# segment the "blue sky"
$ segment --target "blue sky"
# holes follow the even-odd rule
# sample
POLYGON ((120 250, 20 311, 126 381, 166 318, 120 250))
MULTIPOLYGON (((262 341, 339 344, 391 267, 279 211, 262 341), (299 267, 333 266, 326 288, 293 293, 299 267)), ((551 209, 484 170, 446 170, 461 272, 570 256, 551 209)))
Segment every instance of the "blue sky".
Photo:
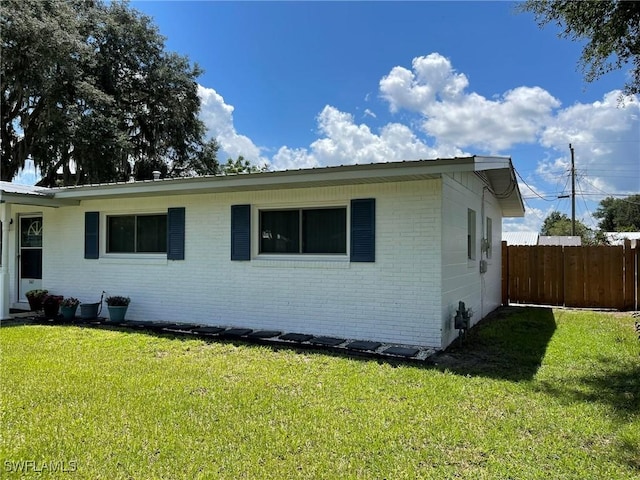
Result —
POLYGON ((554 208, 570 215, 570 199, 556 199, 569 188, 569 142, 574 145, 578 175, 577 215, 589 226, 596 226, 591 216, 603 194, 627 195, 640 192, 640 99, 628 97, 621 107, 619 91, 625 80, 625 71, 612 72, 595 83, 586 84, 578 67, 582 44, 558 38, 555 26, 539 29, 531 14, 517 14, 512 2, 288 2, 131 1, 132 7, 150 16, 166 39, 167 49, 187 56, 206 71, 199 79, 203 121, 222 145, 221 160, 242 155, 255 163, 267 163, 273 169, 445 157, 474 154, 510 156, 522 180, 520 186, 528 211, 524 219, 505 219, 504 230, 538 230, 544 217, 554 208))

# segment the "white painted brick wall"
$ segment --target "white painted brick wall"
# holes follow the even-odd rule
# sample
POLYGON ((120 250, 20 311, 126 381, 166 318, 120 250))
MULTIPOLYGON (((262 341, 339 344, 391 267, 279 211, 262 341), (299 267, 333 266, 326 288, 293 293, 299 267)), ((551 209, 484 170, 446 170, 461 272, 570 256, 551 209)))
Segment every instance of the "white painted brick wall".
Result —
POLYGON ((482 217, 482 195, 483 183, 472 173, 461 173, 443 177, 442 216, 442 242, 443 246, 442 267, 442 348, 448 346, 456 337, 458 333, 454 328, 453 321, 459 301, 464 301, 467 308, 471 307, 473 311, 472 324, 476 323, 501 304, 501 249, 500 245, 502 216, 497 201, 488 190, 484 193, 484 217, 482 217), (486 217, 491 217, 493 225, 492 255, 488 262, 488 268, 486 274, 480 274, 479 263, 481 259, 486 259, 486 255, 481 252, 480 244, 483 234, 486 217), (476 260, 467 260, 467 212, 469 208, 476 211, 476 260))
MULTIPOLYGON (((441 252, 448 243, 442 240, 440 213, 442 208, 440 179, 382 184, 182 196, 93 201, 85 201, 78 207, 43 209, 45 230, 44 242, 43 285, 52 292, 95 303, 104 289, 108 295, 129 295, 132 300, 127 316, 132 319, 182 321, 307 333, 439 347, 442 343, 441 252), (320 259, 312 261, 301 258, 274 260, 256 258, 248 262, 230 261, 230 205, 248 203, 254 206, 252 241, 257 244, 257 208, 329 204, 348 205, 351 198, 376 198, 376 263, 333 262, 320 259), (141 256, 115 258, 104 255, 105 214, 165 212, 169 207, 186 207, 186 257, 184 262, 141 256), (86 211, 101 211, 101 259, 84 260, 84 215, 86 211)), ((13 302, 17 294, 14 287, 12 294, 13 302)))

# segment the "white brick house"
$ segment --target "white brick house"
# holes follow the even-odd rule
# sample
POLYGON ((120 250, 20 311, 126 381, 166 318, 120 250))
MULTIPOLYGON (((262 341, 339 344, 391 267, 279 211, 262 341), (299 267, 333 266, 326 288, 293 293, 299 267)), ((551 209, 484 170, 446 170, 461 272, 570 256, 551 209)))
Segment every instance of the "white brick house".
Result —
POLYGON ((101 292, 132 297, 128 319, 161 320, 266 329, 440 348, 446 347, 457 335, 453 320, 459 300, 474 310, 474 324, 501 303, 501 219, 506 216, 522 216, 525 212, 509 158, 475 157, 412 161, 224 176, 175 179, 47 189, 3 183, 0 187, 0 219, 2 223, 2 249, 0 314, 6 319, 10 308, 27 308, 25 291, 43 287, 56 294, 78 297, 82 302, 98 302, 101 292))

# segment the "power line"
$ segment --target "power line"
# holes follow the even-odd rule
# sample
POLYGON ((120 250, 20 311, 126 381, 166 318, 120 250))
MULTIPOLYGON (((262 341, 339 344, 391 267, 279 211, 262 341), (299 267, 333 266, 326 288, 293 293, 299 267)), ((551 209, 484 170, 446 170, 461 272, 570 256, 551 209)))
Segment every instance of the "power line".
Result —
MULTIPOLYGON (((600 194, 583 194, 586 195, 600 195, 602 194, 613 197, 620 196, 624 197, 628 197, 631 195, 615 194, 608 193, 595 186, 595 185, 583 177, 583 180, 588 183, 591 187, 600 192, 602 193, 600 194)), ((623 199, 618 199, 626 203, 628 203, 635 206, 640 206, 640 203, 633 202, 622 198, 623 199)))
POLYGON ((586 211, 590 220, 590 221, 594 228, 594 230, 597 230, 598 228, 594 222, 594 217, 589 208, 584 197, 584 195, 582 187, 579 183, 580 180, 578 178, 578 185, 580 189, 580 195, 586 211))
POLYGON ((514 168, 514 170, 519 179, 525 184, 534 195, 541 199, 545 201, 554 201, 552 200, 546 199, 545 197, 541 195, 532 188, 523 178, 518 171, 514 168))

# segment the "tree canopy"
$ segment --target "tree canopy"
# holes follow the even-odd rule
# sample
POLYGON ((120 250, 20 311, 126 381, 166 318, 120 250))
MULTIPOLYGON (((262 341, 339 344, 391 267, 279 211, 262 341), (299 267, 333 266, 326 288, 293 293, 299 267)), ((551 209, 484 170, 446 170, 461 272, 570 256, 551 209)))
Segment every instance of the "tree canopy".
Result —
POLYGON ((599 228, 603 231, 613 232, 636 231, 640 231, 640 195, 634 195, 624 198, 620 198, 608 197, 602 200, 598 208, 594 213, 594 217, 600 219, 599 228))
POLYGON ((150 18, 129 7, 128 3, 115 1, 106 4, 99 0, 4 0, 0 3, 1 61, 1 142, 0 179, 11 182, 30 157, 42 173, 41 185, 74 184, 126 180, 132 175, 139 179, 151 178, 152 170, 159 170, 165 176, 219 173, 217 157, 218 145, 215 140, 205 141, 205 127, 198 117, 200 107, 196 79, 202 71, 185 57, 165 51, 164 40, 150 18))
POLYGON ((250 161, 246 160, 243 156, 239 156, 235 161, 229 157, 226 164, 220 165, 220 169, 222 174, 228 175, 232 174, 249 173, 265 172, 269 170, 268 166, 266 164, 260 167, 252 164, 250 161))
POLYGON ((519 6, 519 10, 533 13, 539 26, 542 27, 548 24, 556 24, 563 29, 558 36, 580 41, 587 40, 581 55, 580 63, 587 82, 596 80, 606 73, 620 68, 630 63, 630 78, 624 86, 624 93, 630 95, 640 93, 640 2, 612 0, 583 1, 567 0, 528 0, 519 6))
MULTIPOLYGON (((572 221, 566 214, 556 211, 552 211, 545 219, 541 228, 540 234, 546 236, 568 236, 572 235, 572 221)), ((592 244, 594 241, 594 233, 586 225, 579 220, 575 220, 575 227, 576 235, 581 237, 583 244, 592 244)))

